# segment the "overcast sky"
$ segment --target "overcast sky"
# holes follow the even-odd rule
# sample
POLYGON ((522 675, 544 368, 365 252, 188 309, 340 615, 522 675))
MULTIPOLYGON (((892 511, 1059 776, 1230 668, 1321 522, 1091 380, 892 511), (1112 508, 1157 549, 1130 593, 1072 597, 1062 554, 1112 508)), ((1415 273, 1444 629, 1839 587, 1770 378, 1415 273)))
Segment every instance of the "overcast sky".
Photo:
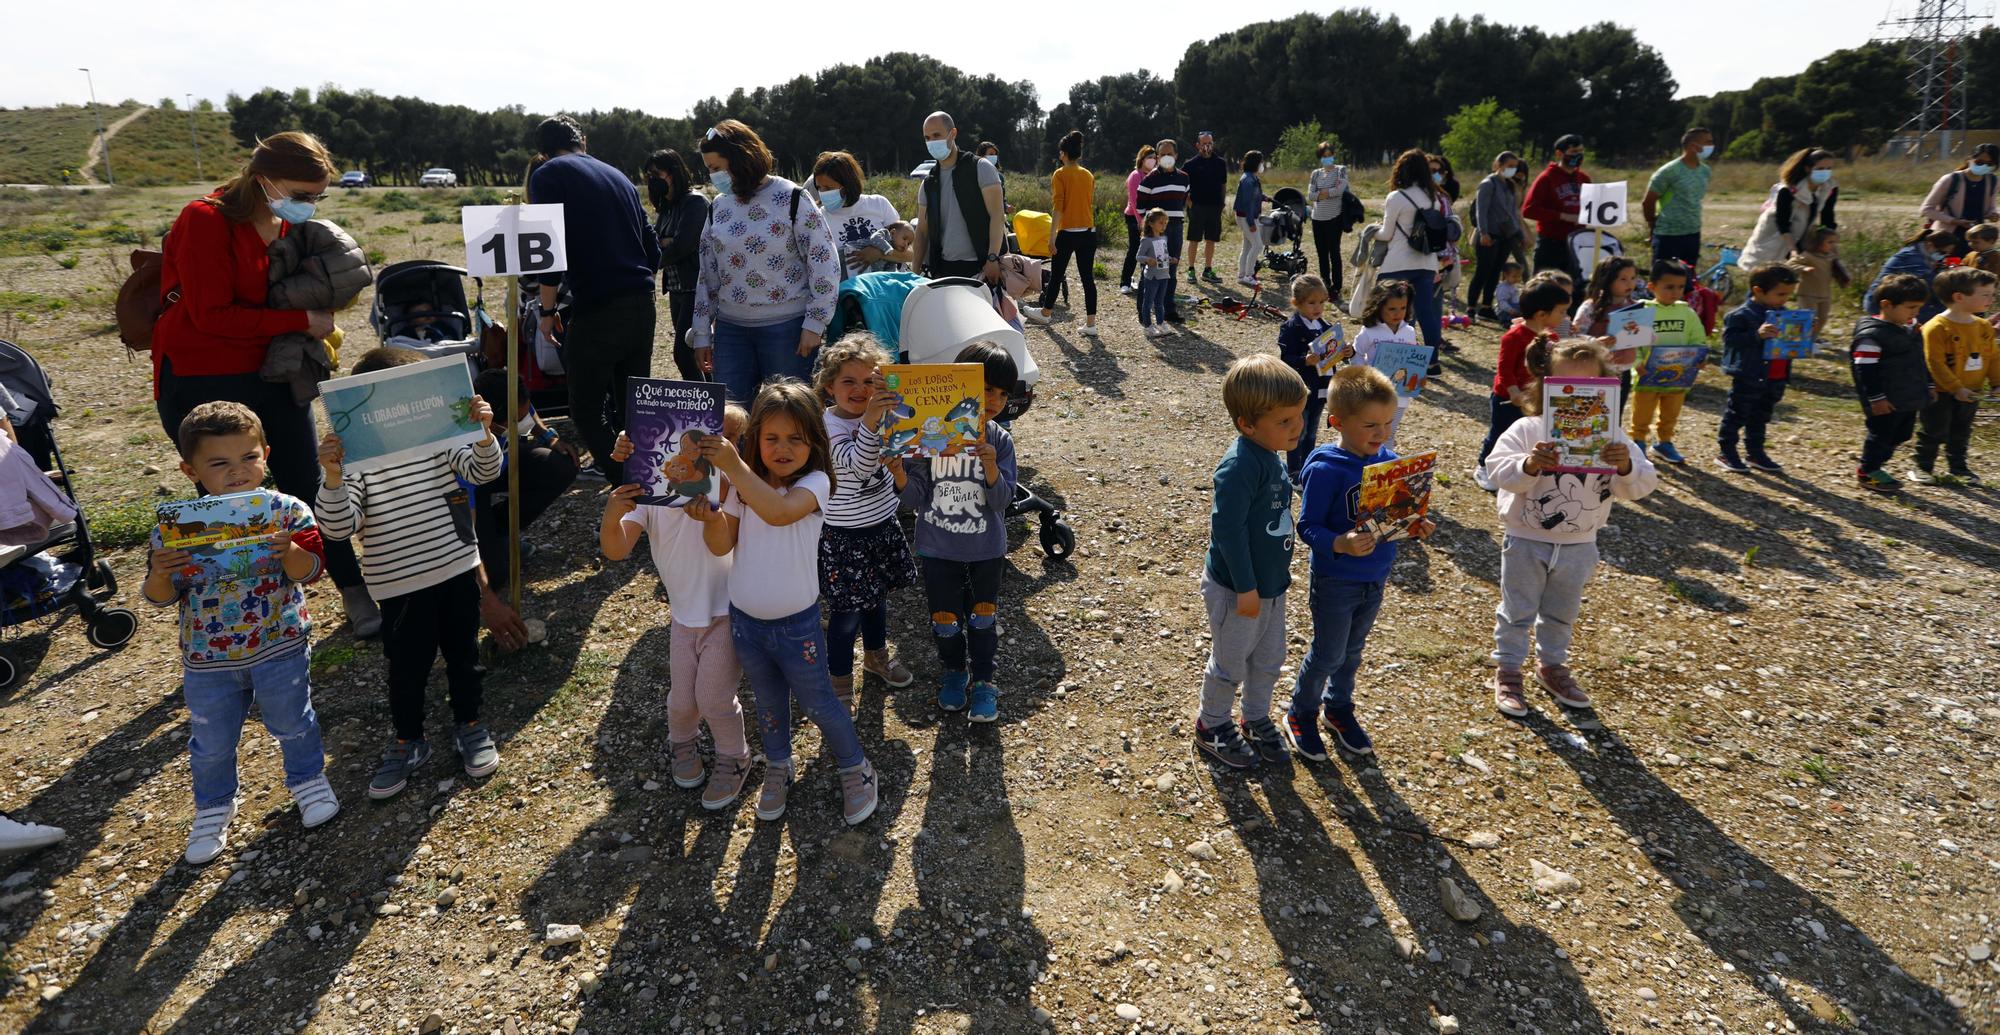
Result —
MULTIPOLYGON (((87 97, 82 65, 91 67, 99 100, 223 97, 260 88, 335 85, 484 108, 519 104, 531 111, 629 107, 669 116, 684 114, 694 101, 897 50, 927 53, 967 72, 1034 81, 1044 110, 1064 100, 1073 82, 1141 68, 1169 76, 1188 45, 1251 22, 1285 17, 1308 8, 1296 0, 1205 0, 1199 3, 1032 0, 1025 4, 718 2, 615 3, 604 0, 453 2, 264 3, 167 10, 155 0, 99 0, 80 9, 45 2, 12 4, 6 18, 11 53, 0 65, 0 107, 80 103, 87 97), (1005 11, 989 28, 955 24, 962 11, 1005 11)), ((1751 29, 1742 0, 1679 0, 1674 3, 1481 5, 1494 22, 1533 21, 1552 33, 1608 18, 1627 24, 1665 56, 1685 96, 1746 87, 1760 76, 1796 73, 1819 55, 1866 41, 1889 8, 1889 0, 1828 0, 1793 9, 1778 33, 1751 29)), ((1468 4, 1404 0, 1390 9, 1418 33, 1435 19, 1480 9, 1468 4)))

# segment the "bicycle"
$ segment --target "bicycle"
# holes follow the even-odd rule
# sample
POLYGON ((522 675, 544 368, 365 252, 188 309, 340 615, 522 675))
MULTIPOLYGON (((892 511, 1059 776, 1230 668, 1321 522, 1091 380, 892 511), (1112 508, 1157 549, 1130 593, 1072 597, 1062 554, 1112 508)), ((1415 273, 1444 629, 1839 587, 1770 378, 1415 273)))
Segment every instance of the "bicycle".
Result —
POLYGON ((1718 260, 1714 265, 1697 275, 1697 282, 1702 284, 1718 295, 1723 305, 1729 305, 1738 289, 1733 274, 1741 254, 1740 249, 1723 245, 1716 245, 1718 252, 1718 260))

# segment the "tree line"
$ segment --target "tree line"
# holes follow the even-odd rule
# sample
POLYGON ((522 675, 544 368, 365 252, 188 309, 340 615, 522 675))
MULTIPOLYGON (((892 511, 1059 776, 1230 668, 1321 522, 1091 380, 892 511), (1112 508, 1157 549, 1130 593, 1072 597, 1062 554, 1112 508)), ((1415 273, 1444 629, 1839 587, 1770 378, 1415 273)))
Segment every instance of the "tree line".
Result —
MULTIPOLYGON (((1664 59, 1629 29, 1607 22, 1560 34, 1473 18, 1438 19, 1419 35, 1395 17, 1352 9, 1253 24, 1189 46, 1169 76, 1142 69, 1078 83, 1046 114, 1031 83, 971 75, 922 55, 900 52, 698 102, 684 117, 664 117, 626 108, 572 113, 584 126, 592 153, 637 177, 646 154, 659 146, 693 150, 702 129, 730 116, 754 126, 773 150, 780 170, 798 177, 822 149, 851 150, 872 173, 902 174, 924 159, 920 122, 934 108, 956 116, 962 145, 992 140, 1008 169, 1049 168, 1060 135, 1077 128, 1090 140, 1086 163, 1101 169, 1122 169, 1142 143, 1211 130, 1226 153, 1274 149, 1287 129, 1318 122, 1341 141, 1345 159, 1367 165, 1411 145, 1436 148, 1449 132, 1465 137, 1468 122, 1503 117, 1518 146, 1533 155, 1562 133, 1582 133, 1596 164, 1645 164, 1673 151, 1682 128, 1708 125, 1725 157, 1768 160, 1810 143, 1837 149, 1880 147, 1912 111, 1907 61, 1895 46, 1871 44, 1826 55, 1797 75, 1763 78, 1747 89, 1684 99, 1664 59)), ((293 127, 317 133, 340 158, 388 183, 411 183, 430 165, 453 167, 463 184, 516 185, 530 158, 532 129, 543 117, 517 106, 488 111, 326 86, 318 91, 268 89, 228 99, 234 133, 247 147, 262 135, 293 127)), ((2000 31, 1988 27, 1965 47, 1969 125, 1992 125, 2000 115, 2000 93, 1981 87, 2000 82, 2000 31)))

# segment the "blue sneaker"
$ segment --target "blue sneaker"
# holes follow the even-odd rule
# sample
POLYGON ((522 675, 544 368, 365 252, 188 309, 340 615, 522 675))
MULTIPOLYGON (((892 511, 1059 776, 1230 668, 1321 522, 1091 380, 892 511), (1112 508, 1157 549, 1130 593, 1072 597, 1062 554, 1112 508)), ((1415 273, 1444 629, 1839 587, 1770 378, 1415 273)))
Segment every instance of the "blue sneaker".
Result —
POLYGON ((938 690, 938 703, 940 710, 948 712, 956 712, 965 710, 967 706, 968 672, 946 672, 938 690))
POLYGON ((1232 769, 1243 769, 1255 764, 1258 758, 1256 751, 1244 740, 1235 722, 1227 722, 1211 729, 1203 726, 1197 718, 1195 733, 1195 740, 1198 748, 1213 759, 1232 769))
POLYGON ((419 739, 410 741, 394 740, 383 751, 381 761, 368 789, 370 799, 382 800, 395 796, 405 788, 412 773, 430 757, 431 750, 426 740, 419 739))
POLYGON ((1656 459, 1677 465, 1684 465, 1688 462, 1678 451, 1672 442, 1663 440, 1654 444, 1652 448, 1652 454, 1656 459))
POLYGON ((1361 726, 1355 716, 1352 706, 1338 709, 1328 708, 1323 715, 1327 727, 1333 731, 1340 746, 1348 752, 1359 755, 1373 754, 1372 740, 1361 726))
POLYGON ((1316 724, 1309 718, 1302 722, 1296 714, 1288 711, 1285 720, 1280 729, 1297 754, 1312 761, 1325 761, 1328 757, 1325 744, 1318 731, 1316 724))
POLYGON ((970 704, 967 716, 968 721, 976 723, 990 723, 996 721, 999 691, 991 681, 982 680, 970 684, 970 704))

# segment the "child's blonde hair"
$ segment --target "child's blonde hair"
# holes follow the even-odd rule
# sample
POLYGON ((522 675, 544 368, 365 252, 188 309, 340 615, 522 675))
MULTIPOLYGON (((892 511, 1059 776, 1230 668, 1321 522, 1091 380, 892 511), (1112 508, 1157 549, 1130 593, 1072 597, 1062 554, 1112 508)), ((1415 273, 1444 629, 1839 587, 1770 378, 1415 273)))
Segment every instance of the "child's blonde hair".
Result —
POLYGON ((1372 367, 1350 365, 1334 374, 1327 387, 1327 411, 1331 417, 1344 419, 1352 416, 1366 406, 1383 404, 1394 405, 1398 399, 1395 386, 1384 373, 1372 367))
POLYGON ((1964 234, 1969 241, 1975 239, 1979 240, 2000 241, 2000 225, 1989 223, 1979 223, 1968 229, 1964 234))
POLYGON ((1525 365, 1531 377, 1531 384, 1521 408, 1526 415, 1536 415, 1541 411, 1542 381, 1550 376, 1558 364, 1578 360, 1589 360, 1596 364, 1596 376, 1603 377, 1613 376, 1608 361, 1608 352, 1595 338, 1579 337, 1559 340, 1544 336, 1529 345, 1524 356, 1525 365))
POLYGON ((1163 223, 1169 218, 1169 214, 1163 208, 1155 207, 1145 212, 1141 225, 1144 236, 1151 236, 1151 231, 1153 224, 1157 220, 1163 223))
POLYGON ((1316 274, 1304 273, 1293 278, 1290 288, 1292 304, 1296 306, 1310 302, 1315 296, 1330 299, 1330 293, 1324 280, 1316 274))
POLYGON ((823 405, 830 401, 828 394, 832 383, 847 364, 857 362, 866 364, 872 369, 891 363, 892 357, 876 337, 865 331, 850 331, 834 342, 820 348, 813 374, 813 386, 823 405))
POLYGON ((830 460, 830 443, 825 427, 822 407, 817 397, 803 382, 790 378, 782 378, 765 383, 758 393, 749 415, 745 436, 748 447, 746 461, 752 472, 761 479, 769 481, 769 472, 763 461, 759 441, 763 425, 775 416, 784 416, 797 424, 808 445, 809 454, 805 463, 785 481, 787 487, 813 471, 823 472, 828 476, 830 488, 836 476, 830 460))
POLYGON ((728 401, 723 408, 723 428, 725 436, 732 425, 740 430, 747 429, 749 419, 749 411, 738 403, 728 401))
POLYGON ((1261 353, 1245 357, 1232 364, 1225 376, 1222 387, 1224 404, 1231 418, 1240 427, 1246 423, 1252 424, 1271 411, 1280 407, 1303 403, 1310 393, 1302 378, 1291 366, 1275 355, 1261 353))

